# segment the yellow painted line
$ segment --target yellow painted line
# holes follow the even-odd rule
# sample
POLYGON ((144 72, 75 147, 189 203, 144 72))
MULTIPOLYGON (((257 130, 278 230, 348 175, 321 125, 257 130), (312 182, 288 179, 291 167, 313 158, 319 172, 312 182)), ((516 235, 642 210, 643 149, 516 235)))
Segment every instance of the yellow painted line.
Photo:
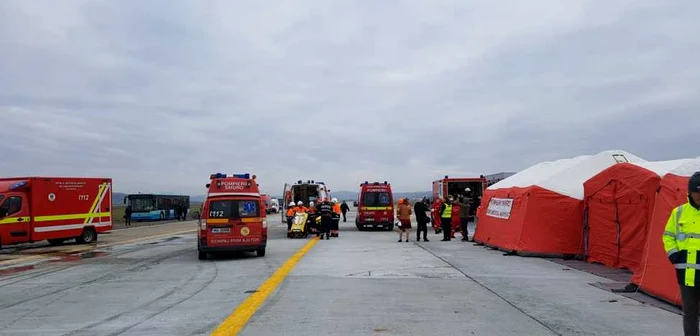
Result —
POLYGON ((290 258, 271 276, 252 294, 242 303, 238 306, 234 312, 228 317, 213 331, 212 336, 230 336, 237 335, 246 324, 250 318, 254 315, 264 302, 277 288, 306 253, 318 242, 318 238, 313 238, 309 242, 290 258))
POLYGON ((58 253, 62 254, 71 253, 84 252, 96 249, 128 244, 142 241, 146 241, 161 238, 188 233, 195 232, 199 229, 191 229, 187 230, 145 237, 137 238, 129 240, 103 244, 78 246, 74 248, 54 251, 49 252, 37 255, 34 255, 7 260, 0 262, 0 266, 8 265, 30 261, 37 259, 50 257, 58 253))

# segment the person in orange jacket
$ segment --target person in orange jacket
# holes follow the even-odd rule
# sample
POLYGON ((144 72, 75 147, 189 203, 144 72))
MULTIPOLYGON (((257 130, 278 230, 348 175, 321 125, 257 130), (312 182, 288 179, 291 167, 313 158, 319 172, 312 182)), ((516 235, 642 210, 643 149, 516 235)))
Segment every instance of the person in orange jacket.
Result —
POLYGON ((461 226, 461 223, 459 215, 459 211, 460 207, 455 203, 455 201, 454 197, 450 196, 450 199, 453 206, 452 207, 451 228, 451 237, 452 239, 456 239, 455 234, 456 230, 461 226))
POLYGON ((288 228, 288 233, 291 232, 292 222, 293 224, 293 219, 296 213, 296 207, 295 207, 293 202, 290 202, 287 209, 286 216, 288 228))
POLYGON ((333 211, 333 217, 331 227, 331 237, 339 237, 339 225, 341 214, 341 208, 337 198, 332 198, 331 202, 333 211))

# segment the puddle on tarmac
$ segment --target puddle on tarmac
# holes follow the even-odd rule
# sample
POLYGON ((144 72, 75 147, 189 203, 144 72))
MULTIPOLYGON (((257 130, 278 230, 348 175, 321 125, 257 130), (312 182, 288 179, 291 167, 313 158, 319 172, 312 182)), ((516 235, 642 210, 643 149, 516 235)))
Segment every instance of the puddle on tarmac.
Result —
POLYGON ((76 254, 63 256, 56 260, 52 260, 51 262, 64 262, 79 261, 92 258, 106 256, 110 254, 108 252, 96 251, 89 251, 91 252, 87 252, 76 254))
POLYGON ((29 265, 27 266, 22 266, 4 269, 0 270, 0 276, 12 275, 13 274, 22 272, 34 269, 36 267, 33 265, 29 265))

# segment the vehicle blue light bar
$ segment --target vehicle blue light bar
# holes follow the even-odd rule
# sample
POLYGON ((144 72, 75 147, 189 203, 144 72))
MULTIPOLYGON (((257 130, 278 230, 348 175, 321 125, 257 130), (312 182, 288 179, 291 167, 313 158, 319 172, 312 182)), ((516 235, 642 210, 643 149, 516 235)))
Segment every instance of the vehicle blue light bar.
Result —
POLYGON ((12 185, 9 189, 9 190, 13 190, 21 188, 26 186, 27 185, 27 181, 21 181, 12 185))
POLYGON ((233 174, 232 176, 236 178, 250 179, 250 174, 248 173, 244 173, 246 174, 233 174))

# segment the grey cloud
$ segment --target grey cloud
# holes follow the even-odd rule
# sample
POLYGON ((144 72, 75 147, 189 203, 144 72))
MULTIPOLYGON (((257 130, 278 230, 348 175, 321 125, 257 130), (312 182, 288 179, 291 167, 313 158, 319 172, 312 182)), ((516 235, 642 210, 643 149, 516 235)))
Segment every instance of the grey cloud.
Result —
POLYGON ((700 121, 697 59, 700 6, 686 2, 652 1, 540 1, 510 4, 455 1, 425 2, 286 2, 271 6, 258 2, 198 1, 70 1, 57 8, 49 2, 13 0, 0 3, 0 126, 0 154, 13 159, 0 161, 1 175, 53 174, 114 176, 117 190, 200 193, 209 172, 246 170, 258 174, 264 190, 278 194, 283 182, 304 179, 326 180, 332 189, 356 189, 359 180, 390 180, 397 190, 426 190, 430 181, 444 175, 477 174, 521 169, 537 162, 614 148, 625 149, 648 159, 667 159, 699 155, 689 143, 700 121))

